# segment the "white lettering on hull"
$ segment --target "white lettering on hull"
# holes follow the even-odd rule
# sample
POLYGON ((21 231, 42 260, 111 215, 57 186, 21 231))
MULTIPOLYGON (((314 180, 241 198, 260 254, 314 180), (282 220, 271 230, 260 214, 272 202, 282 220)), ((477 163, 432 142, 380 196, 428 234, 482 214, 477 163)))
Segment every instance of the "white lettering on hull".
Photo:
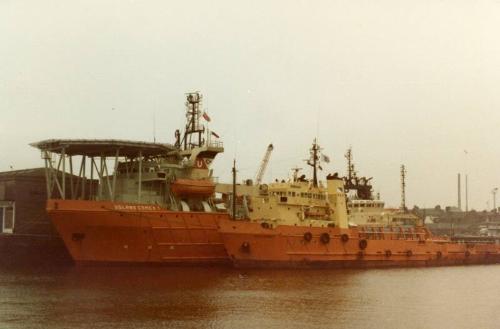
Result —
POLYGON ((158 206, 154 205, 115 205, 117 204, 113 205, 114 209, 114 210, 125 211, 158 211, 162 209, 158 206))

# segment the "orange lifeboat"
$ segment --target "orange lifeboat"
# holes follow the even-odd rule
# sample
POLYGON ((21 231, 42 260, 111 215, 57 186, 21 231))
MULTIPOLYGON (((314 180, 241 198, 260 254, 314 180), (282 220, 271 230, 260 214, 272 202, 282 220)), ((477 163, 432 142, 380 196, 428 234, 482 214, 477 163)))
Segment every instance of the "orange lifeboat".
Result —
POLYGON ((208 180, 179 179, 176 179, 171 185, 171 191, 175 194, 179 196, 188 196, 192 195, 197 196, 208 196, 212 195, 215 191, 215 185, 212 181, 208 180))

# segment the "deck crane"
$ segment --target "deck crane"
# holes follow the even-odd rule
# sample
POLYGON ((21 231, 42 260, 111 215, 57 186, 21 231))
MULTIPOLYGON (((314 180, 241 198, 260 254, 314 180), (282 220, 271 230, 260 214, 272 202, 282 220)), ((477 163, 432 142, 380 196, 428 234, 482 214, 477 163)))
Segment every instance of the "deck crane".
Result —
POLYGON ((273 150, 274 149, 273 144, 269 144, 267 148, 266 152, 260 166, 255 179, 257 185, 261 184, 264 174, 270 158, 271 154, 273 150))

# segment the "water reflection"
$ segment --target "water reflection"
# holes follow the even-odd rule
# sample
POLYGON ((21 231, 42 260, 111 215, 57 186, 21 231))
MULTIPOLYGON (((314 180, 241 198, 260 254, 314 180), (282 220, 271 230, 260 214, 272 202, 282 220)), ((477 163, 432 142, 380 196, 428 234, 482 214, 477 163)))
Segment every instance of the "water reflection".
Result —
POLYGON ((13 328, 89 328, 155 328, 159 327, 186 328, 286 328, 438 328, 443 327, 464 328, 499 328, 500 318, 496 310, 500 307, 497 292, 500 288, 500 265, 480 266, 413 269, 359 270, 249 270, 241 271, 222 267, 202 268, 136 267, 64 267, 46 268, 10 267, 0 269, 0 327, 13 328))

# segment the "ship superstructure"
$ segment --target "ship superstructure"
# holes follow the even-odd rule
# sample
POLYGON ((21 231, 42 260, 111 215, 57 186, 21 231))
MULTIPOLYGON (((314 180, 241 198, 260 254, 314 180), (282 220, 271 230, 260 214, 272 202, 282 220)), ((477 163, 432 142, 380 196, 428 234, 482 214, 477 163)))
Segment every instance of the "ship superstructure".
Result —
POLYGON ((329 176, 326 185, 319 181, 317 172, 320 167, 320 149, 315 140, 310 151, 310 158, 307 163, 312 167, 313 177, 311 180, 307 180, 304 175, 298 176, 299 168, 295 170, 292 180, 259 185, 259 192, 248 199, 248 217, 252 220, 271 225, 290 225, 297 222, 297 221, 305 225, 316 226, 333 226, 335 222, 341 220, 333 210, 335 208, 345 207, 345 197, 338 198, 339 193, 343 193, 343 181, 337 176, 329 176))

